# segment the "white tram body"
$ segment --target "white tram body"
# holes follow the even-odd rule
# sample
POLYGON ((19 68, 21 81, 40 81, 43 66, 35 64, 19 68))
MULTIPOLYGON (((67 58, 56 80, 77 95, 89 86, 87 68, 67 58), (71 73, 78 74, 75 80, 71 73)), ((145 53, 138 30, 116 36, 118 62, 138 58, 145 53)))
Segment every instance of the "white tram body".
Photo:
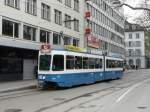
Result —
POLYGON ((39 86, 42 87, 43 87, 50 84, 51 85, 58 87, 71 87, 77 85, 85 84, 89 84, 104 80, 120 78, 123 76, 123 59, 110 57, 97 55, 92 54, 75 52, 71 51, 63 50, 51 50, 50 52, 46 53, 39 52, 38 77, 39 86))

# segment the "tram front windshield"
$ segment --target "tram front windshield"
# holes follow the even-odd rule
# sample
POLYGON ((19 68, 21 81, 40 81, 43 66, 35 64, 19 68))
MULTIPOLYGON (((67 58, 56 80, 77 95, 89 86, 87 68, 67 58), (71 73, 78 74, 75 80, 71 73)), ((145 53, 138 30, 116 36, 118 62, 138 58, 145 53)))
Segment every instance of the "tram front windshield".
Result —
POLYGON ((39 64, 39 70, 49 71, 50 70, 51 56, 52 55, 40 55, 39 64))

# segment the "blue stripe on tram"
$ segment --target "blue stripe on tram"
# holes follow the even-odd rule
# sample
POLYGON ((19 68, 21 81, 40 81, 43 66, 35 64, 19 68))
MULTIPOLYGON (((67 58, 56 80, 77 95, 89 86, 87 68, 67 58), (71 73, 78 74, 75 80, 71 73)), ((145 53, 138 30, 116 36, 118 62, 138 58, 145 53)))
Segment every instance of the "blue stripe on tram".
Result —
POLYGON ((85 84, 89 84, 94 83, 98 81, 101 81, 111 79, 121 78, 123 75, 123 71, 106 71, 104 72, 92 72, 82 73, 78 73, 62 74, 49 74, 51 75, 47 74, 48 75, 40 74, 39 77, 39 81, 47 82, 51 82, 56 84, 59 87, 69 87, 77 85, 85 84))

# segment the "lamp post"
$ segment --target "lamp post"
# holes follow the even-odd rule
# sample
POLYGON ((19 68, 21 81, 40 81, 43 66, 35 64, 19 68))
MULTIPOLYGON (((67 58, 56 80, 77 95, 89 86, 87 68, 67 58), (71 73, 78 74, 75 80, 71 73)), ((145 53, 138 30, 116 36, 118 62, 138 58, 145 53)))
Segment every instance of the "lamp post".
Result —
POLYGON ((63 46, 64 44, 64 35, 63 31, 59 31, 61 32, 59 34, 63 41, 63 46))
MULTIPOLYGON (((64 32, 62 31, 61 30, 59 34, 63 41, 63 47, 64 45, 64 32)), ((64 23, 71 22, 75 22, 79 20, 73 19, 70 20, 67 20, 63 21, 64 23)))
POLYGON ((105 57, 107 56, 107 52, 104 50, 103 49, 102 53, 104 61, 104 71, 105 73, 105 68, 106 64, 105 57))

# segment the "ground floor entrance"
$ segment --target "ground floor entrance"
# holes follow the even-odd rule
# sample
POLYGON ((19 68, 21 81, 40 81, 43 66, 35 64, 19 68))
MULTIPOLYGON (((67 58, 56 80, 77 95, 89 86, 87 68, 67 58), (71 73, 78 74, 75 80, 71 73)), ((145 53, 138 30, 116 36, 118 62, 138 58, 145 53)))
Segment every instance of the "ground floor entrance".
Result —
POLYGON ((23 80, 28 79, 34 79, 35 77, 35 68, 37 65, 37 63, 38 51, 31 50, 25 49, 21 49, 8 47, 0 46, 0 55, 1 53, 0 58, 0 82, 9 81, 23 80))
POLYGON ((145 59, 146 61, 145 57, 126 57, 126 63, 128 67, 128 68, 133 69, 139 69, 137 68, 142 69, 140 68, 144 69, 142 68, 148 68, 146 66, 145 59))

